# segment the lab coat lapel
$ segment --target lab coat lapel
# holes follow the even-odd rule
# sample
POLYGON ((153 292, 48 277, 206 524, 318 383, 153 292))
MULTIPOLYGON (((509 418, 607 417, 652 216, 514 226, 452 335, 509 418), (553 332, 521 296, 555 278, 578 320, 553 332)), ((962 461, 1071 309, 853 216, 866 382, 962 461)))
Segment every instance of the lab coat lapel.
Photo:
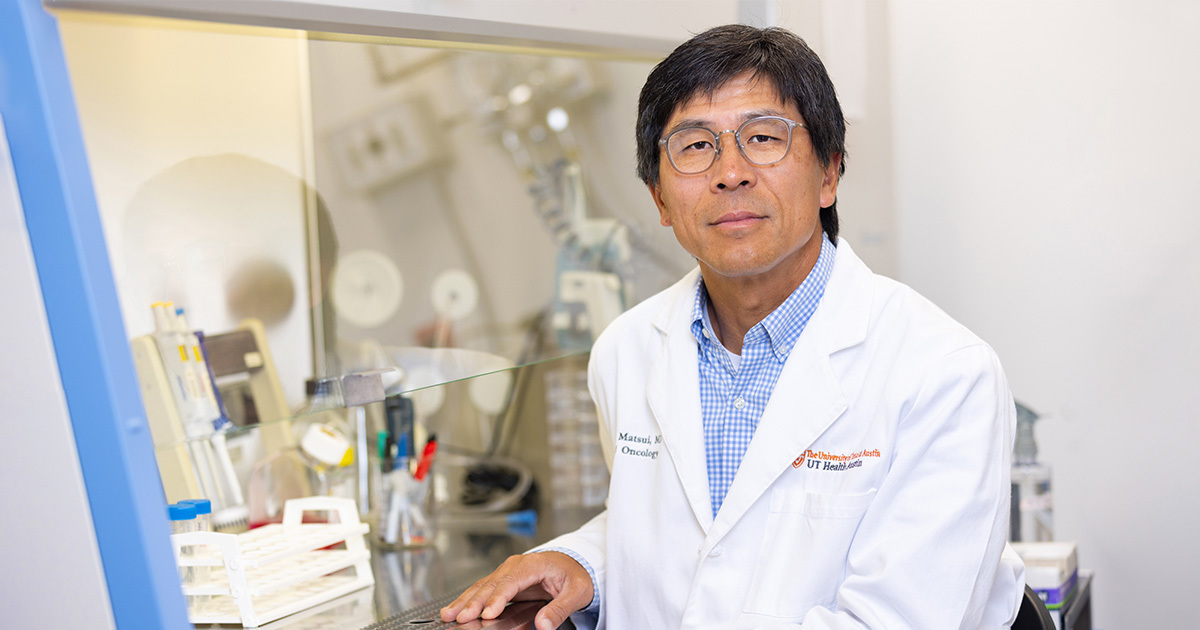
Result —
POLYGON ((840 240, 833 268, 822 301, 789 355, 743 459, 706 539, 706 548, 716 544, 791 464, 844 413, 848 404, 830 361, 831 353, 857 344, 865 339, 869 318, 872 274, 844 241, 840 240))
POLYGON ((781 373, 778 381, 709 534, 709 542, 716 543, 745 513, 783 472, 791 469, 791 464, 847 409, 847 403, 826 356, 801 339, 793 350, 781 373))
POLYGON ((675 285, 672 296, 656 316, 654 324, 661 334, 661 345, 650 367, 647 384, 647 398, 650 409, 662 433, 664 443, 690 505, 702 529, 707 532, 712 522, 712 511, 709 496, 699 394, 699 375, 697 345, 690 328, 691 313, 699 274, 698 269, 675 285))

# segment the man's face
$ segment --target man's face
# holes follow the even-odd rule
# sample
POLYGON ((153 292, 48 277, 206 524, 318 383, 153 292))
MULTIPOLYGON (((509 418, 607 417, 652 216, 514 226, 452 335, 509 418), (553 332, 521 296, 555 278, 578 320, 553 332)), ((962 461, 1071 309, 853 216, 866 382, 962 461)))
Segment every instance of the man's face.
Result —
MULTIPOLYGON (((682 175, 671 165, 664 151, 661 155, 658 185, 649 187, 660 212, 660 224, 672 228, 679 243, 699 261, 707 281, 717 280, 712 274, 732 278, 755 276, 771 279, 800 282, 818 258, 821 240, 820 208, 833 204, 836 194, 840 156, 836 156, 824 167, 815 153, 805 128, 795 127, 790 149, 782 161, 765 167, 750 163, 739 151, 732 133, 721 135, 722 151, 713 165, 702 174, 682 175)), ((728 82, 709 98, 700 95, 678 106, 666 123, 664 136, 682 126, 703 126, 715 132, 738 128, 745 120, 764 115, 781 116, 800 123, 805 123, 795 105, 782 103, 770 81, 754 79, 747 73, 728 82)))

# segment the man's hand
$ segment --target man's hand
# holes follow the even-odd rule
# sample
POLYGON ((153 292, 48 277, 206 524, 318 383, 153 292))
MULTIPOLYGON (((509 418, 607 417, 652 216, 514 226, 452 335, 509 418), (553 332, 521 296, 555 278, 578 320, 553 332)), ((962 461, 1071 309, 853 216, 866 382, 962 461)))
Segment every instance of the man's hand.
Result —
POLYGON ((441 610, 441 620, 463 623, 476 618, 493 619, 502 613, 509 601, 550 600, 537 614, 534 621, 536 630, 552 630, 562 624, 570 614, 589 605, 593 598, 592 581, 586 569, 568 555, 553 550, 510 557, 492 573, 476 582, 450 604, 441 610))

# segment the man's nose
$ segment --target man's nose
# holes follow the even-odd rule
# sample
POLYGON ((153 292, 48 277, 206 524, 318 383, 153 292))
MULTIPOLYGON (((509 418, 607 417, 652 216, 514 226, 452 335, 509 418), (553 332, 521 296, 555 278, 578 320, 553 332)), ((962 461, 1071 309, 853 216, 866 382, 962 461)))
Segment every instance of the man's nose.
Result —
POLYGON ((746 158, 738 145, 735 132, 730 130, 719 132, 717 141, 720 149, 715 159, 714 172, 712 183, 715 189, 724 190, 753 185, 756 179, 756 172, 753 165, 746 158))

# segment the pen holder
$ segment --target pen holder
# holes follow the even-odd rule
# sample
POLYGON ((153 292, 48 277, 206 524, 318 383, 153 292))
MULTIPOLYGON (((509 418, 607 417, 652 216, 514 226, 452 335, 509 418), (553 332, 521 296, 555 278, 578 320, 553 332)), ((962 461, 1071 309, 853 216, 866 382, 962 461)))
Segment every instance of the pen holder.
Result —
POLYGON ((407 548, 430 546, 434 541, 435 530, 430 497, 430 475, 419 481, 405 468, 401 467, 382 474, 377 505, 379 506, 375 535, 379 544, 386 547, 407 548))

